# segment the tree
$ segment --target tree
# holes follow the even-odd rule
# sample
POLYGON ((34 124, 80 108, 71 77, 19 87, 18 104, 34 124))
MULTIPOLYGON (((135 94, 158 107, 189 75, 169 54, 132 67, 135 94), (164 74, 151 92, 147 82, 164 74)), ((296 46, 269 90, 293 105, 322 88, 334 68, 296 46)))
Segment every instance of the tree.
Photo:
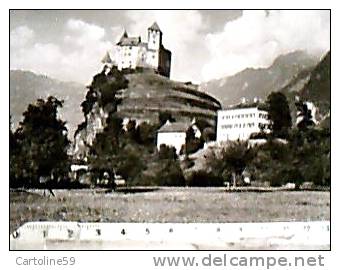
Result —
POLYGON ((298 111, 297 116, 300 120, 297 124, 297 127, 301 130, 305 130, 309 127, 315 126, 315 122, 314 124, 312 113, 308 106, 306 102, 301 102, 301 101, 295 103, 297 110, 298 111))
POLYGON ((233 187, 237 185, 238 180, 240 180, 243 172, 252 159, 254 155, 253 149, 249 146, 247 142, 238 140, 236 141, 228 141, 227 145, 225 145, 217 151, 211 151, 207 160, 207 174, 208 172, 212 178, 221 179, 222 182, 228 179, 232 178, 233 187))
POLYGON ((126 126, 126 134, 127 138, 131 140, 132 141, 136 142, 138 139, 137 129, 137 125, 136 120, 129 120, 129 121, 126 126))
POLYGON ((216 134, 215 130, 211 127, 208 127, 204 128, 204 129, 202 133, 202 137, 205 143, 212 142, 210 141, 215 141, 216 139, 216 134))
POLYGON ((162 144, 160 147, 159 151, 151 155, 148 155, 148 161, 147 166, 140 175, 135 182, 137 184, 159 186, 185 186, 185 181, 184 176, 178 160, 177 161, 176 148, 162 144))
POLYGON ((243 172, 250 163, 255 156, 255 152, 253 148, 245 141, 241 141, 237 140, 238 141, 229 141, 227 146, 221 150, 220 158, 215 159, 215 162, 213 161, 212 167, 216 170, 220 172, 220 174, 224 179, 226 175, 227 176, 232 175, 233 186, 235 187, 237 185, 237 181, 240 180, 243 172))
MULTIPOLYGON (((82 110, 85 118, 86 120, 87 116, 91 111, 96 103, 102 108, 106 107, 106 112, 109 113, 116 112, 118 103, 120 102, 120 99, 116 97, 117 92, 122 89, 127 88, 128 84, 128 81, 123 74, 114 66, 107 74, 107 66, 102 71, 94 76, 91 84, 87 87, 88 89, 85 99, 81 104, 82 110)), ((75 135, 87 127, 87 120, 80 124, 79 124, 77 129, 75 135)))
POLYGON ((142 122, 139 126, 138 124, 137 131, 138 143, 142 144, 143 145, 154 145, 156 141, 156 137, 158 125, 152 125, 146 122, 142 122))
MULTIPOLYGON (((90 166, 94 177, 98 176, 98 172, 105 172, 112 176, 117 168, 117 163, 123 131, 122 126, 123 120, 116 114, 118 105, 120 101, 116 96, 118 91, 127 87, 128 85, 128 81, 123 74, 116 67, 112 67, 109 71, 106 66, 100 73, 94 76, 91 84, 87 93, 85 101, 82 104, 85 120, 95 104, 103 110, 108 116, 106 120, 106 125, 103 131, 99 133, 97 133, 92 145, 88 145, 88 163, 90 166)), ((78 126, 77 132, 87 128, 89 123, 85 122, 78 126)), ((136 126, 132 126, 130 132, 132 133, 136 126)))
POLYGON ((164 144, 161 144, 158 152, 158 156, 159 160, 163 160, 165 159, 172 160, 176 160, 177 158, 176 149, 174 147, 168 146, 164 144))
POLYGON ((37 187, 41 186, 40 179, 48 179, 48 183, 44 180, 45 185, 56 186, 59 181, 63 181, 67 176, 69 165, 67 151, 69 145, 69 141, 67 137, 67 129, 65 126, 65 122, 57 118, 57 109, 62 107, 63 102, 54 97, 50 96, 47 100, 38 99, 35 104, 30 104, 27 109, 23 114, 24 118, 14 135, 14 140, 11 145, 11 161, 10 168, 14 183, 27 187, 37 187))
POLYGON ((195 133, 192 127, 189 127, 186 133, 185 143, 184 147, 185 151, 185 154, 188 155, 196 152, 200 149, 203 148, 204 142, 202 138, 197 138, 195 135, 195 133))
POLYGON ((265 144, 261 145, 256 148, 256 155, 247 168, 251 171, 253 179, 259 182, 265 183, 266 182, 270 183, 271 186, 281 186, 289 182, 293 182, 298 181, 301 179, 298 175, 297 170, 292 164, 293 156, 290 146, 274 139, 270 138, 265 144))
POLYGON ((278 137, 283 137, 285 138, 288 134, 288 132, 292 125, 292 121, 290 113, 289 105, 286 97, 283 93, 279 92, 272 92, 267 98, 266 102, 268 106, 268 116, 271 123, 271 127, 273 134, 273 136, 278 137))

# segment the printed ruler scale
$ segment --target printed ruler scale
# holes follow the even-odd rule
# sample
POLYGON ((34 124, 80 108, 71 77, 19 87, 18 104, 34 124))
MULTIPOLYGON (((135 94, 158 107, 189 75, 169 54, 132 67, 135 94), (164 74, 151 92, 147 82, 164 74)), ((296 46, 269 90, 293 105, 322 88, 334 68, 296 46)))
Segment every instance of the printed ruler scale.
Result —
POLYGON ((222 249, 303 249, 310 250, 330 248, 330 221, 310 221, 306 222, 272 222, 250 223, 89 223, 67 222, 28 222, 10 235, 10 245, 12 250, 31 249, 117 249, 222 249))

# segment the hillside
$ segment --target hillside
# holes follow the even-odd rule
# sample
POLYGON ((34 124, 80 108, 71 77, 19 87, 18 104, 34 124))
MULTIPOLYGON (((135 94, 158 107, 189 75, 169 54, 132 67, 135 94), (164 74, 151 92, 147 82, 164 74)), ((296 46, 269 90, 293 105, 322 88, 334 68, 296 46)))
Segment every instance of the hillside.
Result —
POLYGON ((331 57, 329 51, 325 56, 312 72, 310 78, 308 82, 301 91, 301 95, 302 97, 312 101, 319 102, 325 101, 326 102, 330 102, 331 89, 330 84, 330 79, 331 57))
POLYGON ((288 54, 279 56, 270 67, 256 69, 252 68, 248 68, 232 76, 219 79, 207 82, 200 85, 200 90, 211 94, 220 100, 225 107, 239 102, 242 97, 252 100, 255 97, 265 99, 268 94, 273 91, 278 91, 288 84, 294 79, 296 75, 302 72, 306 74, 317 64, 318 60, 314 57, 302 51, 297 51, 288 54))
POLYGON ((221 107, 219 101, 208 95, 197 90, 199 86, 191 84, 173 81, 159 75, 151 73, 139 73, 125 75, 129 82, 128 88, 122 91, 122 101, 118 108, 118 112, 121 117, 133 118, 139 120, 146 120, 154 123, 158 121, 158 116, 160 112, 168 112, 178 121, 190 121, 194 118, 203 118, 214 124, 217 110, 221 107))
POLYGON ((135 120, 137 125, 143 122, 147 122, 152 125, 160 125, 159 119, 162 113, 170 115, 172 119, 178 122, 190 122, 194 119, 198 120, 202 120, 212 126, 216 125, 217 110, 221 108, 219 101, 208 95, 197 90, 199 86, 189 83, 177 82, 156 74, 152 71, 144 69, 140 71, 129 71, 122 73, 113 68, 109 71, 104 68, 102 72, 94 76, 95 85, 90 87, 88 98, 95 100, 87 102, 86 104, 92 103, 86 116, 86 120, 80 125, 78 130, 75 135, 74 156, 78 158, 84 156, 98 133, 102 133, 107 125, 107 119, 112 112, 121 119, 135 120), (108 101, 103 107, 103 93, 113 93, 116 91, 114 88, 117 81, 126 81, 114 96, 118 100, 117 111, 112 106, 113 101, 108 101), (123 76, 124 80, 118 78, 123 76))
POLYGON ((65 121, 67 121, 67 127, 69 130, 69 138, 72 138, 77 125, 83 120, 83 116, 80 105, 81 101, 83 100, 86 93, 85 87, 81 84, 70 82, 62 82, 42 75, 38 75, 30 71, 12 70, 10 72, 10 113, 12 117, 13 128, 17 128, 18 124, 22 119, 22 114, 26 109, 29 104, 40 98, 45 98, 52 95, 65 101, 63 108, 59 112, 60 117, 65 121))

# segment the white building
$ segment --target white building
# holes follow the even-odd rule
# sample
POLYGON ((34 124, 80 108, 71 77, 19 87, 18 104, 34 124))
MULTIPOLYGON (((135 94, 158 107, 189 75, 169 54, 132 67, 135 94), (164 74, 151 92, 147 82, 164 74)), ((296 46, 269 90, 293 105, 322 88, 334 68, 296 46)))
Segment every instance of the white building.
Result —
POLYGON ((185 143, 186 137, 186 133, 189 128, 191 124, 190 123, 176 122, 172 123, 168 121, 158 130, 157 135, 157 149, 159 150, 161 145, 163 144, 168 146, 173 147, 176 149, 176 153, 179 154, 182 147, 185 143))
POLYGON ((252 107, 250 108, 236 108, 224 110, 219 110, 217 116, 217 142, 221 142, 231 140, 247 140, 252 133, 258 133, 262 129, 267 132, 269 123, 267 111, 261 110, 256 107, 252 107))
POLYGON ((115 45, 111 54, 107 53, 104 57, 102 61, 104 64, 117 66, 118 70, 129 69, 135 69, 139 67, 150 68, 154 69, 157 73, 170 78, 171 58, 171 51, 165 49, 162 43, 162 36, 163 34, 156 22, 148 28, 148 38, 147 42, 142 42, 141 37, 129 37, 126 31, 125 31, 117 44, 115 45))

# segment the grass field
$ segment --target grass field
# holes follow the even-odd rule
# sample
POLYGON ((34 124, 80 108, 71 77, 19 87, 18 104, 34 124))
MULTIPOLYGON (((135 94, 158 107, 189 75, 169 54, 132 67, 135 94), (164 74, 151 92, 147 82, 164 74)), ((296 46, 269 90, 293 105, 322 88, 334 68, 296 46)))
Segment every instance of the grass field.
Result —
POLYGON ((220 188, 162 188, 153 190, 141 190, 137 192, 107 192, 103 190, 54 190, 55 196, 43 196, 42 191, 10 191, 10 228, 11 232, 27 221, 69 221, 92 222, 215 222, 243 222, 290 221, 330 220, 330 193, 317 191, 282 191, 261 193, 257 192, 244 192, 238 193, 228 192, 220 188))

